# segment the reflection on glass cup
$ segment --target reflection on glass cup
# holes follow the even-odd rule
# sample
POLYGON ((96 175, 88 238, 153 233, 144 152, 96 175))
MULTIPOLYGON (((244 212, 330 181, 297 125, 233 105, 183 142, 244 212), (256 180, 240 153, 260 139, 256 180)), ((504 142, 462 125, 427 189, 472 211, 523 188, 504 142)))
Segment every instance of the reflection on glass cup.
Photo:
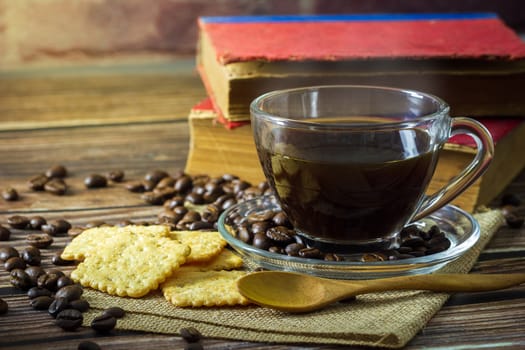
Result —
POLYGON ((251 105, 251 121, 258 153, 266 178, 277 196, 281 206, 300 235, 317 242, 355 245, 390 242, 403 227, 412 221, 426 216, 447 204, 474 182, 489 166, 494 153, 491 135, 481 124, 470 118, 449 116, 449 106, 439 98, 422 92, 383 87, 346 86, 319 86, 269 92, 255 99, 251 105), (477 153, 472 163, 440 190, 429 196, 425 194, 436 167, 439 151, 450 137, 457 134, 468 134, 477 143, 477 153))

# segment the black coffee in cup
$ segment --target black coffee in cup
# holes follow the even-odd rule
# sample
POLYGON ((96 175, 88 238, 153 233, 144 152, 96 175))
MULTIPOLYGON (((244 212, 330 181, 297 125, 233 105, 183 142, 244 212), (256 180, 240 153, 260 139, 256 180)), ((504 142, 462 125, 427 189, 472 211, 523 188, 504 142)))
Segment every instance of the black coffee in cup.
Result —
POLYGON ((288 130, 284 133, 274 129, 274 152, 259 148, 259 155, 266 176, 275 191, 284 210, 288 215, 295 228, 310 238, 327 242, 371 242, 380 237, 386 237, 399 231, 417 209, 424 191, 432 176, 437 153, 429 149, 429 138, 423 130, 412 130, 372 132, 364 136, 345 133, 320 134, 303 130, 288 130))

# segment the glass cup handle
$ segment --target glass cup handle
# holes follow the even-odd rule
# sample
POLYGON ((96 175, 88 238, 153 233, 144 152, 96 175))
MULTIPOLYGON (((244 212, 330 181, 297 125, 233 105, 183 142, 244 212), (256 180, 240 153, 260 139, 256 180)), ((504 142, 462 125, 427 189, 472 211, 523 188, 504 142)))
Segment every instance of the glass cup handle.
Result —
POLYGON ((420 208, 412 220, 418 220, 428 215, 449 203, 464 191, 482 175, 488 167, 494 155, 494 146, 491 135, 487 129, 481 124, 473 119, 465 117, 453 117, 451 124, 451 136, 459 134, 466 134, 472 137, 476 144, 477 152, 471 163, 460 173, 449 181, 449 183, 433 194, 425 198, 420 208))

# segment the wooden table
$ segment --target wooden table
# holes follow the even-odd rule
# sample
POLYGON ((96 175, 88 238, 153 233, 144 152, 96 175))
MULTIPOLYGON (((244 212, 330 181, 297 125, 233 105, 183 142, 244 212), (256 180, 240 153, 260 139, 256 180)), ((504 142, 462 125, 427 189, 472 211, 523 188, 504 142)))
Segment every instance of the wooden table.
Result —
MULTIPOLYGON (((187 115, 191 106, 206 95, 190 60, 150 65, 130 65, 107 67, 87 67, 35 69, 0 73, 0 188, 11 186, 19 190, 22 199, 14 202, 0 201, 0 223, 5 224, 8 217, 15 214, 43 216, 47 219, 65 218, 75 225, 84 225, 95 220, 116 223, 124 219, 137 220, 151 220, 160 208, 143 203, 139 196, 115 184, 100 190, 86 190, 82 180, 91 173, 104 173, 116 169, 123 169, 128 180, 140 179, 151 169, 163 169, 171 173, 184 168, 189 142, 187 115), (64 164, 68 169, 68 193, 63 196, 33 192, 27 189, 27 180, 54 164, 64 164)), ((525 285, 498 292, 454 295, 417 336, 408 344, 407 349, 432 349, 525 348, 525 285)), ((110 335, 96 335, 89 327, 72 333, 57 328, 47 313, 31 310, 27 296, 11 286, 8 273, 0 266, 0 297, 9 303, 9 313, 0 317, 0 348, 33 349, 75 349, 80 340, 94 340, 105 349, 135 349, 144 348, 167 349, 182 348, 185 343, 180 337, 117 330, 110 335)), ((473 272, 525 272, 525 228, 517 229, 502 227, 481 256, 473 272)), ((206 349, 283 349, 289 346, 211 339, 205 339, 202 343, 206 349)), ((53 249, 44 250, 44 268, 54 267, 49 261, 54 251, 63 248, 69 237, 56 237, 53 249)), ((515 193, 525 198, 525 170, 504 192, 515 193)), ((25 233, 15 233, 8 243, 18 248, 25 247, 25 233)), ((342 348, 334 346, 310 345, 299 348, 317 349, 342 348)), ((524 216, 525 211, 522 206, 517 214, 524 216)), ((498 197, 492 204, 497 207, 498 197)))

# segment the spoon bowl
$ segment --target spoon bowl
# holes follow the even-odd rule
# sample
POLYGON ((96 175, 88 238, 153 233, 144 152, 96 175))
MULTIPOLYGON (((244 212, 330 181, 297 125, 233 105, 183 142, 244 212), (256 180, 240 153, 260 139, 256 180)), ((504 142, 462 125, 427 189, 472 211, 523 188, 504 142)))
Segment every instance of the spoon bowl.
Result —
POLYGON ((306 312, 320 309, 337 301, 362 294, 392 290, 426 290, 438 292, 469 292, 488 291, 506 288, 525 283, 525 274, 445 274, 415 275, 369 280, 336 280, 316 277, 309 275, 289 272, 273 271, 263 271, 246 275, 238 280, 237 285, 239 292, 253 303, 263 306, 289 312, 306 312))

